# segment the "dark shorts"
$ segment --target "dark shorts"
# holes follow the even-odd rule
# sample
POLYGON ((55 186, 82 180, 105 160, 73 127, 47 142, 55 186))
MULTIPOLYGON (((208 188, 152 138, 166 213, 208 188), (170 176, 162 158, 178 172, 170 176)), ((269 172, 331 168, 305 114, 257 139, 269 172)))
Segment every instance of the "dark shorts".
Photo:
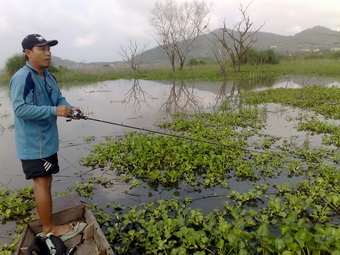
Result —
POLYGON ((25 173, 26 180, 31 179, 38 177, 49 176, 47 175, 55 174, 59 172, 58 158, 57 153, 56 153, 51 156, 46 158, 41 159, 27 160, 21 160, 24 173, 25 173))

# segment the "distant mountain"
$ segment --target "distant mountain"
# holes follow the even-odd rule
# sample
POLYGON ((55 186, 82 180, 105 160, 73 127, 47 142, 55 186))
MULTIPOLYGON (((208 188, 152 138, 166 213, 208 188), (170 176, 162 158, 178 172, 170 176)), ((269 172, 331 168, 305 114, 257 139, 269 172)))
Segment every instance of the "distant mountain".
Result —
MULTIPOLYGON (((289 54, 299 54, 322 53, 338 50, 340 50, 340 32, 320 26, 316 26, 305 30, 292 36, 287 36, 264 32, 259 32, 256 34, 257 42, 252 46, 256 49, 260 50, 273 49, 278 54, 284 55, 289 54)), ((214 60, 214 56, 212 50, 214 37, 213 33, 217 34, 221 31, 218 29, 210 33, 199 37, 196 42, 196 47, 190 51, 187 60, 194 58, 198 60, 214 60)), ((164 50, 159 47, 154 48, 144 52, 145 56, 144 64, 168 64, 168 58, 164 50)), ((122 65, 122 62, 114 62, 106 63, 108 62, 88 63, 78 63, 68 60, 64 60, 53 56, 53 62, 55 65, 59 65, 71 67, 84 66, 122 65)))
POLYGON ((54 56, 52 56, 52 62, 54 66, 59 66, 74 67, 79 66, 79 63, 69 60, 65 59, 62 59, 58 57, 54 56))
POLYGON ((258 42, 253 46, 261 49, 265 49, 272 46, 276 46, 275 51, 280 54, 299 54, 311 52, 328 52, 336 48, 336 44, 338 44, 338 48, 340 48, 340 32, 329 29, 325 27, 318 26, 305 30, 292 36, 283 36, 267 33, 259 33, 258 38, 258 42))
POLYGON ((57 66, 74 67, 80 67, 93 66, 97 66, 116 65, 120 65, 123 63, 121 62, 93 62, 87 63, 77 62, 65 59, 60 58, 56 56, 52 56, 52 61, 53 65, 57 66))
MULTIPOLYGON (((306 30, 305 30, 293 36, 287 36, 264 32, 258 32, 256 35, 257 41, 252 47, 259 50, 273 49, 276 53, 281 55, 292 54, 323 53, 338 50, 340 50, 340 32, 326 28, 326 27, 317 26, 306 30)), ((220 30, 216 30, 211 33, 201 36, 197 40, 197 47, 191 50, 188 56, 188 61, 192 58, 199 60, 214 60, 214 56, 212 51, 213 45, 212 40, 213 42, 214 37, 213 33, 218 34, 220 30)), ((160 63, 167 61, 167 57, 163 50, 159 47, 155 48, 145 52, 147 59, 149 63, 160 63)), ((232 45, 231 40, 228 44, 232 45)))

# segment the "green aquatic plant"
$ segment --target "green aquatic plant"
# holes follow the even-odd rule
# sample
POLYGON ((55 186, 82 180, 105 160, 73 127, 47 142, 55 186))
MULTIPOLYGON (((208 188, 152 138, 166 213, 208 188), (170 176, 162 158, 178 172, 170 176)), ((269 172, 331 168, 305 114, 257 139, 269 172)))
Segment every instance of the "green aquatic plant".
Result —
MULTIPOLYGON (((189 133, 191 140, 165 136, 156 136, 142 133, 130 132, 113 141, 101 143, 93 147, 92 153, 87 157, 82 159, 81 163, 86 166, 97 167, 108 167, 119 175, 122 180, 132 180, 137 179, 156 189, 160 185, 164 187, 175 187, 179 185, 211 187, 217 185, 228 186, 228 180, 233 173, 240 178, 247 178, 258 179, 260 174, 276 175, 274 167, 269 171, 272 165, 277 165, 276 169, 280 170, 278 165, 282 165, 284 161, 277 153, 268 151, 266 155, 259 156, 248 150, 249 145, 248 138, 263 127, 264 116, 261 111, 248 108, 234 114, 227 113, 215 114, 180 115, 171 123, 164 123, 161 127, 171 129, 182 137, 189 133), (266 169, 261 168, 261 164, 267 164, 266 169)), ((265 146, 270 147, 269 143, 265 146)))
POLYGON ((8 222, 16 222, 16 231, 6 234, 13 235, 13 240, 11 244, 3 244, 0 248, 0 254, 12 254, 16 248, 16 244, 20 238, 20 234, 24 227, 27 222, 35 218, 35 214, 31 212, 35 207, 34 199, 33 194, 33 189, 31 185, 26 187, 13 190, 6 190, 0 189, 0 214, 1 224, 5 224, 8 222))
MULTIPOLYGON (((312 223, 301 218, 300 214, 316 205, 307 199, 296 196, 291 196, 285 201, 275 196, 270 196, 269 200, 262 210, 246 209, 239 203, 232 205, 225 203, 225 210, 216 210, 206 215, 202 214, 198 209, 190 209, 191 199, 182 199, 160 200, 154 203, 143 203, 125 210, 120 207, 112 213, 108 214, 101 211, 96 215, 98 220, 105 225, 106 236, 117 254, 282 254, 338 254, 340 250, 340 231, 337 224, 325 223, 312 223), (287 202, 290 198, 293 202, 287 202)), ((108 208, 117 208, 116 204, 107 204, 108 208)), ((245 194, 238 194, 237 197, 244 199, 245 194)))
MULTIPOLYGON (((92 147, 92 151, 88 156, 81 159, 81 164, 93 168, 100 168, 106 173, 114 172, 113 178, 97 177, 89 177, 69 188, 68 192, 75 191, 81 196, 90 199, 98 189, 112 189, 117 181, 130 183, 132 189, 142 185, 155 189, 176 190, 175 194, 180 194, 180 188, 190 189, 198 193, 217 188, 220 194, 212 194, 209 198, 219 198, 223 208, 194 208, 196 198, 191 198, 188 191, 185 196, 159 200, 128 207, 111 203, 101 207, 95 204, 89 205, 96 217, 112 247, 117 254, 296 254, 340 254, 340 182, 340 154, 336 144, 338 128, 330 122, 311 122, 321 113, 327 118, 337 120, 337 105, 328 108, 326 102, 338 102, 337 96, 333 97, 338 91, 328 88, 317 87, 289 90, 274 90, 269 92, 245 93, 245 97, 227 103, 217 113, 191 114, 178 113, 173 120, 160 125, 166 132, 195 140, 132 132, 109 139, 92 147), (266 125, 267 111, 266 107, 250 106, 244 103, 264 105, 268 101, 312 110, 318 113, 307 113, 299 116, 300 126, 311 132, 302 144, 296 142, 296 137, 289 138, 273 137, 262 133, 266 125), (315 146, 310 141, 310 136, 317 132, 321 132, 333 137, 328 148, 325 143, 315 146), (318 93, 321 95, 318 102, 314 102, 318 93), (305 93, 310 94, 313 100, 309 100, 305 93)), ((9 220, 16 220, 21 212, 19 208, 8 208, 4 203, 0 203, 3 214, 9 220)), ((14 249, 15 244, 2 246, 0 251, 5 254, 14 249)), ((1 191, 5 202, 11 198, 11 191, 1 191)), ((20 193, 16 196, 27 197, 26 192, 20 193)), ((29 202, 34 200, 28 195, 29 202)))
MULTIPOLYGON (((109 169, 124 177, 121 181, 139 180, 140 184, 147 183, 151 188, 160 185, 171 190, 179 185, 192 186, 198 191, 218 186, 228 190, 230 178, 237 179, 241 186, 244 182, 253 187, 244 192, 235 190, 227 191, 225 195, 224 210, 213 209, 213 212, 204 215, 197 209, 188 208, 193 199, 162 200, 155 203, 146 203, 105 216, 107 236, 118 254, 131 253, 162 254, 340 254, 339 210, 340 202, 339 168, 338 164, 340 157, 337 149, 311 146, 308 135, 303 145, 288 140, 261 134, 267 112, 256 107, 240 107, 239 102, 236 108, 231 105, 224 107, 220 113, 191 114, 179 114, 170 122, 164 123, 161 127, 181 136, 185 136, 207 142, 198 142, 132 132, 111 141, 94 146, 91 154, 81 160, 84 165, 109 169), (288 182, 277 183, 278 177, 283 175, 287 176, 288 182), (296 185, 290 180, 296 180, 296 185)), ((308 93, 324 94, 317 103, 295 96, 307 93, 299 90, 288 91, 282 100, 285 89, 268 92, 268 97, 263 97, 265 92, 246 95, 245 101, 263 103, 272 101, 313 110, 326 114, 328 118, 337 118, 336 112, 319 108, 336 92, 331 89, 321 93, 321 88, 308 88, 308 93)), ((333 127, 325 125, 321 131, 333 132, 333 127)), ((301 120, 307 121, 310 115, 306 114, 301 120)))
POLYGON ((334 86, 332 87, 319 86, 315 85, 313 86, 307 86, 299 89, 287 88, 272 89, 261 91, 256 92, 252 91, 244 92, 241 96, 247 104, 254 104, 254 105, 266 103, 277 103, 290 106, 313 111, 318 114, 320 114, 327 118, 340 119, 340 89, 334 86))
POLYGON ((298 130, 309 131, 313 133, 320 134, 328 134, 323 136, 323 143, 326 145, 333 145, 339 148, 340 146, 340 125, 336 125, 325 123, 321 121, 317 120, 308 120, 305 122, 301 122, 298 126, 298 130))

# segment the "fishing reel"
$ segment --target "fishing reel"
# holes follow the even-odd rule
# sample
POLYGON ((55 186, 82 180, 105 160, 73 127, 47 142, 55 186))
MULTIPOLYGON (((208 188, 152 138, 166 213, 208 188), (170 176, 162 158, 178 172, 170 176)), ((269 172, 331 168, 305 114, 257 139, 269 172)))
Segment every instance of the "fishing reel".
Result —
POLYGON ((83 113, 79 110, 72 111, 72 114, 67 117, 69 119, 65 120, 68 122, 72 120, 73 119, 83 119, 87 120, 88 118, 87 116, 81 115, 83 113))

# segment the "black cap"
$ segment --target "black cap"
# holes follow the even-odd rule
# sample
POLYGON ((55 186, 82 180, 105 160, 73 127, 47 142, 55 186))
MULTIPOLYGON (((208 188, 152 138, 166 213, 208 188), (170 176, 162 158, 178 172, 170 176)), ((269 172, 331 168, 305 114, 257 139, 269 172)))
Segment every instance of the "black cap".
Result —
POLYGON ((54 46, 59 43, 58 42, 57 40, 52 40, 48 41, 38 34, 29 34, 31 35, 27 35, 23 40, 21 44, 23 49, 24 50, 33 48, 34 46, 38 46, 47 45, 54 46))

